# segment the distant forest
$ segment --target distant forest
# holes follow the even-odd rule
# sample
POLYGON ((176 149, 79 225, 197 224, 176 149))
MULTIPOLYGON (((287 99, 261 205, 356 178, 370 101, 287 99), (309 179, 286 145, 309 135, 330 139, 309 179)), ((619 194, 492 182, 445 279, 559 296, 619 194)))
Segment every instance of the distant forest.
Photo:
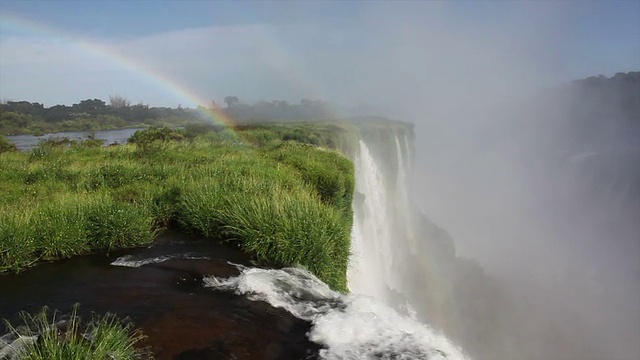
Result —
POLYGON ((636 148, 640 147, 640 72, 631 72, 627 73, 618 73, 609 78, 602 75, 574 81, 541 94, 544 99, 534 105, 543 110, 537 115, 544 117, 548 127, 562 134, 571 135, 562 139, 568 146, 582 146, 579 144, 601 144, 608 146, 614 143, 621 145, 625 144, 636 148))
POLYGON ((593 119, 597 120, 605 117, 612 121, 631 122, 635 125, 640 125, 640 72, 631 72, 627 73, 618 73, 609 79, 602 75, 574 81, 560 89, 568 98, 569 110, 573 116, 586 120, 593 119))
MULTIPOLYGON (((8 135, 23 134, 42 134, 51 132, 74 131, 92 131, 147 126, 164 126, 175 127, 208 121, 206 108, 200 106, 196 109, 186 108, 151 107, 142 103, 133 105, 126 98, 119 96, 111 96, 108 102, 98 99, 87 99, 71 106, 57 105, 46 108, 41 103, 24 101, 8 101, 0 104, 0 134, 8 135)), ((616 73, 610 78, 602 75, 574 81, 554 89, 550 89, 540 95, 552 101, 533 101, 544 108, 551 102, 559 100, 568 108, 563 117, 569 121, 566 125, 573 129, 578 128, 582 131, 599 133, 603 131, 603 126, 607 127, 613 125, 626 129, 640 127, 640 72, 616 73)), ((327 119, 335 116, 331 106, 326 101, 302 99, 298 104, 285 101, 263 101, 251 104, 244 103, 237 96, 226 96, 224 100, 224 106, 212 102, 211 106, 239 124, 270 121, 303 121, 327 119)), ((550 119, 557 117, 549 115, 550 119)))
MULTIPOLYGON (((187 108, 150 107, 144 104, 131 105, 129 100, 120 96, 111 96, 108 103, 100 99, 87 99, 71 106, 61 105, 46 107, 41 103, 24 101, 8 101, 0 104, 0 134, 6 135, 27 134, 40 135, 45 133, 73 131, 91 131, 150 126, 165 126, 174 127, 210 121, 207 109, 201 106, 195 109, 187 108)), ((328 103, 324 101, 303 99, 297 104, 292 104, 286 101, 263 101, 247 105, 234 96, 229 96, 224 99, 225 107, 218 106, 215 102, 211 102, 217 113, 221 112, 239 124, 248 124, 256 122, 275 121, 318 120, 332 118, 332 112, 328 103)))

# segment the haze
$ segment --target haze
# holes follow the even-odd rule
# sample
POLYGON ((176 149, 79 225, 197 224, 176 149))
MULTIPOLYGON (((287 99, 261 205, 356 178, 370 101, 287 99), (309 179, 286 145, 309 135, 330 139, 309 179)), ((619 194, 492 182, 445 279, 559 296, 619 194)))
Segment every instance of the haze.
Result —
MULTIPOLYGON (((244 101, 322 99, 337 104, 336 116, 368 113, 416 123, 415 199, 432 220, 452 234, 458 255, 473 259, 523 301, 536 304, 536 314, 523 314, 523 320, 565 324, 565 332, 575 335, 556 359, 573 359, 582 344, 593 344, 611 359, 640 359, 640 210, 636 195, 605 196, 588 186, 588 180, 554 164, 561 158, 580 163, 580 157, 640 145, 614 136, 584 146, 568 142, 574 131, 559 120, 567 104, 564 98, 539 99, 553 88, 580 78, 640 70, 640 3, 636 2, 319 2, 223 2, 28 2, 0 1, 0 99, 37 101, 49 106, 117 94, 155 106, 196 106, 198 98, 220 100, 232 94, 244 101)), ((620 163, 618 169, 633 169, 633 163, 620 163)))

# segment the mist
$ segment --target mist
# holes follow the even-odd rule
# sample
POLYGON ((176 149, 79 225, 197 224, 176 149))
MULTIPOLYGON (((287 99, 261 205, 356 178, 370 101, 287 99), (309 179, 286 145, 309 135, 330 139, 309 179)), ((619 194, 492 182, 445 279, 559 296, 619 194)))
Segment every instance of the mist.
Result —
MULTIPOLYGON (((495 28, 450 30, 445 25, 431 29, 404 25, 391 36, 395 45, 390 47, 391 63, 407 77, 406 87, 398 84, 393 70, 382 79, 373 75, 368 88, 407 89, 406 98, 398 104, 403 118, 416 123, 416 174, 414 192, 425 212, 454 239, 458 256, 474 260, 502 285, 517 303, 510 326, 526 329, 532 349, 521 358, 556 359, 634 359, 640 357, 640 213, 637 193, 622 193, 621 189, 605 192, 615 181, 615 173, 638 186, 638 142, 634 142, 634 160, 623 162, 611 154, 625 145, 620 134, 588 143, 571 143, 582 125, 563 121, 570 105, 569 99, 541 100, 538 92, 551 91, 543 78, 554 73, 563 80, 559 68, 570 50, 571 34, 564 36, 562 11, 554 11, 555 4, 546 4, 548 8, 522 9, 528 19, 503 20, 504 31, 495 28), (600 156, 611 155, 590 163, 579 157, 600 156), (561 334, 552 342, 554 330, 561 334)), ((509 332, 488 327, 485 331, 509 332)), ((590 107, 586 98, 579 106, 590 107)), ((515 346, 525 347, 520 339, 515 346)), ((491 344, 497 348, 504 344, 491 344)))
MULTIPOLYGON (((379 114, 416 123, 416 159, 412 197, 432 221, 452 235, 458 257, 474 260, 508 295, 477 291, 487 301, 509 299, 513 304, 504 327, 497 329, 490 326, 495 319, 479 317, 456 326, 473 328, 477 332, 494 332, 503 343, 485 344, 485 349, 475 346, 470 355, 502 354, 505 358, 538 359, 640 359, 640 202, 638 196, 640 153, 636 127, 616 130, 615 119, 593 131, 596 137, 581 137, 580 132, 594 130, 588 120, 573 122, 578 106, 586 113, 600 111, 610 117, 615 111, 611 105, 600 104, 560 86, 576 78, 597 75, 603 68, 586 75, 579 56, 580 30, 571 23, 589 6, 572 3, 536 3, 502 4, 503 16, 464 27, 454 22, 442 3, 429 3, 407 8, 382 5, 368 7, 368 35, 376 41, 375 46, 365 46, 346 58, 325 53, 322 62, 334 60, 336 71, 350 74, 347 83, 339 84, 349 102, 377 105, 379 114), (519 352, 493 351, 508 344, 519 348, 519 352), (635 131, 636 137, 629 141, 628 131, 635 131)), ((640 31, 636 25, 634 52, 640 60, 640 31)), ((467 4, 469 11, 482 11, 484 6, 467 4)), ((619 68, 606 76, 635 68, 619 68)), ((459 338, 463 348, 469 339, 459 338)))

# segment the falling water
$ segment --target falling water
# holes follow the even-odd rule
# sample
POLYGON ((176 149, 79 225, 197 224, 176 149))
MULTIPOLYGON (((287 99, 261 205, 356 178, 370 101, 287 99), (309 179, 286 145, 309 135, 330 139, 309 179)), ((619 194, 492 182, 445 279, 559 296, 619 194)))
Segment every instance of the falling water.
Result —
POLYGON ((349 289, 354 293, 371 296, 404 313, 411 313, 413 307, 407 302, 409 298, 405 278, 407 263, 410 254, 417 254, 417 246, 413 232, 412 219, 407 190, 407 170, 408 162, 405 157, 408 147, 405 137, 396 136, 392 143, 396 156, 388 158, 396 165, 396 174, 388 174, 383 171, 382 159, 375 158, 366 142, 362 139, 359 144, 359 152, 355 155, 356 185, 357 200, 354 209, 354 225, 352 233, 352 252, 348 274, 349 289))
POLYGON ((352 233, 352 255, 348 272, 349 287, 352 292, 371 296, 385 302, 388 298, 387 291, 393 286, 392 275, 392 250, 390 241, 391 231, 389 218, 386 210, 387 204, 386 186, 382 171, 378 166, 366 144, 360 139, 359 150, 355 158, 356 188, 356 199, 362 199, 354 205, 354 223, 352 233))

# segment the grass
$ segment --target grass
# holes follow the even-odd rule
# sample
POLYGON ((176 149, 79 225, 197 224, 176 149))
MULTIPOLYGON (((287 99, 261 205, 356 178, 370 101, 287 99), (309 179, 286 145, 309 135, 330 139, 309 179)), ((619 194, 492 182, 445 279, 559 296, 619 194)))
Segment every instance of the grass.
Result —
POLYGON ((276 266, 287 266, 293 264, 301 264, 334 288, 345 290, 347 285, 345 275, 347 262, 342 260, 349 251, 350 237, 350 227, 345 226, 343 214, 337 209, 317 201, 317 199, 305 192, 290 192, 276 187, 266 195, 249 195, 237 193, 224 199, 223 206, 216 212, 216 216, 223 225, 226 234, 240 241, 242 250, 256 255, 258 259, 267 261, 276 266))
POLYGON ((346 267, 348 262, 354 181, 354 166, 339 150, 349 149, 350 127, 324 123, 315 125, 302 124, 249 127, 233 131, 216 129, 196 135, 188 130, 150 129, 134 134, 132 144, 102 147, 58 139, 43 143, 28 153, 8 152, 0 154, 0 272, 19 271, 38 262, 89 253, 143 245, 152 242, 158 231, 169 226, 177 226, 183 231, 200 233, 214 240, 232 242, 255 258, 256 263, 267 266, 304 265, 335 289, 346 291, 346 267))
POLYGON ((89 359, 102 360, 119 359, 124 360, 141 358, 142 354, 136 346, 144 337, 140 332, 134 329, 133 324, 119 319, 113 314, 109 313, 103 316, 95 316, 87 323, 83 323, 78 313, 78 306, 76 305, 69 316, 61 316, 59 312, 55 311, 51 313, 46 307, 36 314, 20 313, 22 324, 15 327, 5 320, 7 327, 15 339, 27 340, 22 342, 23 345, 12 350, 17 351, 20 360, 84 360, 89 359))

